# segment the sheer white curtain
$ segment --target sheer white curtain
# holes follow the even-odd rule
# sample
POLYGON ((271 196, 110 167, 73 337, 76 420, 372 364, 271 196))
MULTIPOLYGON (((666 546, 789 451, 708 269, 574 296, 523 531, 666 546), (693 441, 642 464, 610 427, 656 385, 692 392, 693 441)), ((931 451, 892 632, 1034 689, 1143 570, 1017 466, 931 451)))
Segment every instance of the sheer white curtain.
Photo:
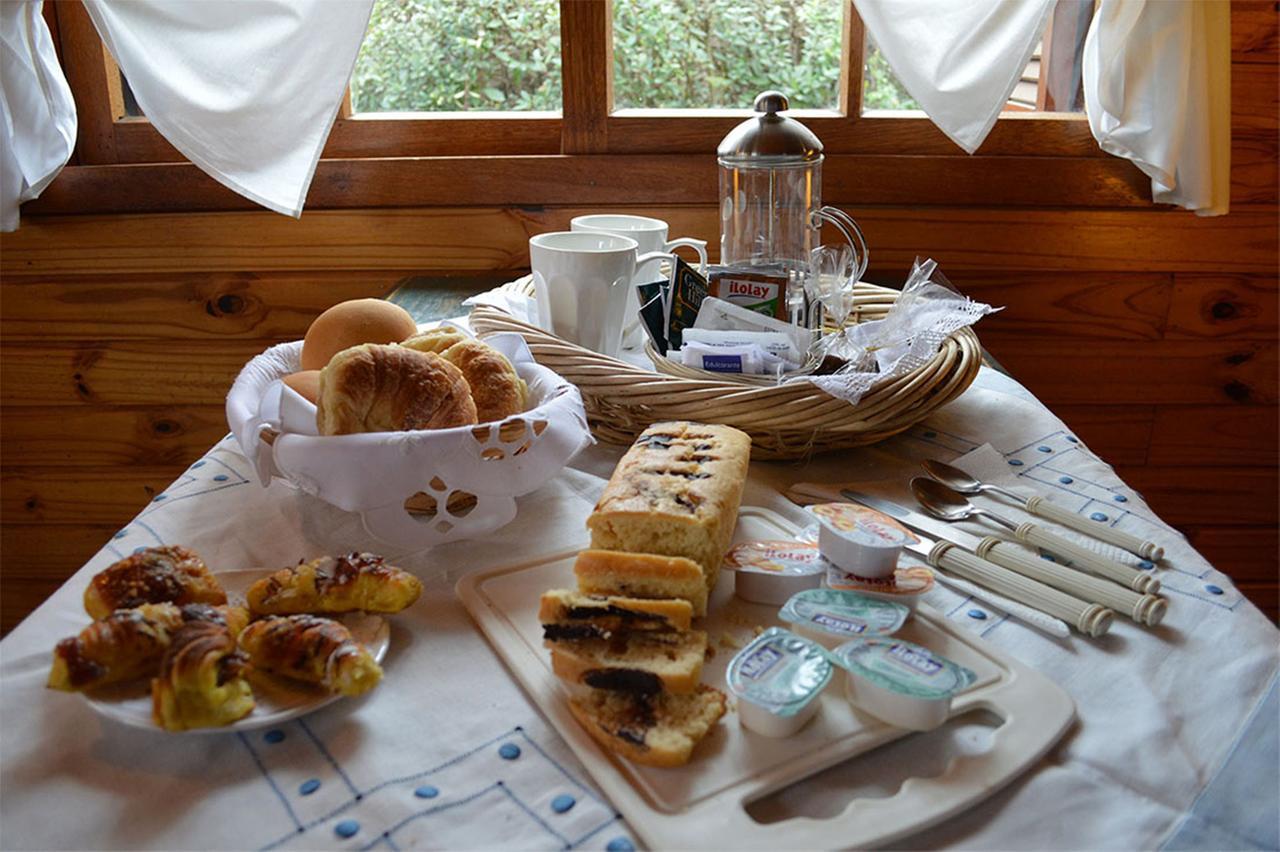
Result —
MULTIPOLYGON (((1086 39, 1083 67, 1085 105, 1093 135, 1105 151, 1132 161, 1152 179, 1154 201, 1179 205, 1205 216, 1228 212, 1230 173, 1230 4, 1224 0, 1100 0, 1086 39)), ((1055 0, 853 0, 867 30, 906 89, 944 133, 969 154, 977 150, 989 132, 1039 41, 1055 0)))

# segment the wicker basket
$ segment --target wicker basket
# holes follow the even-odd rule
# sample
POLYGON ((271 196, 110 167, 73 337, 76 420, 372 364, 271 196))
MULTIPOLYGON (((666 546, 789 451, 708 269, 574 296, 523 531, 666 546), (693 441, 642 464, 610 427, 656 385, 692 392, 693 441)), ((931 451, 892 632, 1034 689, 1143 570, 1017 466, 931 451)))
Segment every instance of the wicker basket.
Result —
MULTIPOLYGON (((579 386, 595 437, 610 443, 628 444, 653 421, 686 420, 732 425, 749 433, 753 441, 753 459, 792 459, 830 450, 873 444, 905 430, 961 394, 972 383, 980 368, 981 350, 976 334, 968 327, 950 335, 931 362, 910 373, 874 385, 855 406, 833 397, 809 383, 760 387, 702 373, 706 378, 652 372, 570 343, 491 306, 475 306, 469 321, 479 335, 509 330, 523 334, 537 361, 579 386)), ((860 282, 856 287, 849 323, 883 318, 898 295, 898 291, 860 282)), ((531 288, 524 280, 505 285, 531 295, 531 288)))

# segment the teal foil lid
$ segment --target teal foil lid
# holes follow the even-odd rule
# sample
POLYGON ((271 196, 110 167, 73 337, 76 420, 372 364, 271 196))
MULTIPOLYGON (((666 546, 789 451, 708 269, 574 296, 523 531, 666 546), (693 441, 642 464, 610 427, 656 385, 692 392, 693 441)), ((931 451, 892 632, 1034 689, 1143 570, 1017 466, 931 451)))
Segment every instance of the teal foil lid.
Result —
POLYGON ((739 698, 760 706, 779 716, 793 716, 802 711, 826 686, 832 678, 834 668, 825 650, 816 643, 778 627, 773 627, 756 637, 730 661, 726 674, 727 686, 739 698))
POLYGON ((861 677, 880 687, 905 696, 930 700, 942 700, 960 693, 978 679, 973 671, 936 654, 925 647, 901 640, 879 638, 852 641, 838 647, 834 652, 837 663, 853 674, 861 677))
POLYGON ((780 611, 779 616, 785 622, 802 625, 836 636, 850 639, 865 636, 889 635, 900 629, 909 615, 909 608, 899 603, 871 598, 848 591, 831 589, 811 589, 799 592, 792 596, 780 611))

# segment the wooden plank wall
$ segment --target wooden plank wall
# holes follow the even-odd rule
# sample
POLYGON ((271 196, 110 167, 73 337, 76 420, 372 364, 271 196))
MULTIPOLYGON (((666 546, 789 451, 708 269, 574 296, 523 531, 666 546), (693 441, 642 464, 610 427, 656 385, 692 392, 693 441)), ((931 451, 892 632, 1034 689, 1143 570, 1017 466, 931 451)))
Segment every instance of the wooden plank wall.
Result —
MULTIPOLYGON (((243 361, 272 343, 299 337, 314 314, 338 300, 385 293, 409 275, 512 271, 527 264, 527 236, 567 226, 570 217, 604 205, 523 208, 487 206, 314 211, 295 221, 265 212, 174 213, 25 217, 20 231, 0 239, 0 626, 11 627, 225 432, 223 395, 243 361)), ((1168 210, 979 206, 950 202, 943 184, 927 206, 861 206, 856 185, 834 187, 828 200, 849 209, 864 227, 874 255, 871 279, 898 283, 916 253, 932 255, 957 286, 977 299, 1009 306, 978 329, 988 348, 1262 606, 1275 618, 1277 606, 1277 35, 1273 3, 1233 3, 1233 213, 1210 220, 1168 210)), ((713 197, 692 205, 608 206, 665 217, 675 234, 717 235, 713 197)))

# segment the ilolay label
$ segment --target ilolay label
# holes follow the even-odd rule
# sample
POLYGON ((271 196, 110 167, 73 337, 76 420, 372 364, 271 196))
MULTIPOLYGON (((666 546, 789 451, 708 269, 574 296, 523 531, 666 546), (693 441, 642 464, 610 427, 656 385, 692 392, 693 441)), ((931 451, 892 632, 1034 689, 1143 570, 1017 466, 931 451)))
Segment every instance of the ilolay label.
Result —
POLYGON ((769 270, 743 269, 731 267, 711 267, 708 276, 710 295, 744 308, 782 320, 787 319, 785 299, 788 277, 785 270, 769 270))

